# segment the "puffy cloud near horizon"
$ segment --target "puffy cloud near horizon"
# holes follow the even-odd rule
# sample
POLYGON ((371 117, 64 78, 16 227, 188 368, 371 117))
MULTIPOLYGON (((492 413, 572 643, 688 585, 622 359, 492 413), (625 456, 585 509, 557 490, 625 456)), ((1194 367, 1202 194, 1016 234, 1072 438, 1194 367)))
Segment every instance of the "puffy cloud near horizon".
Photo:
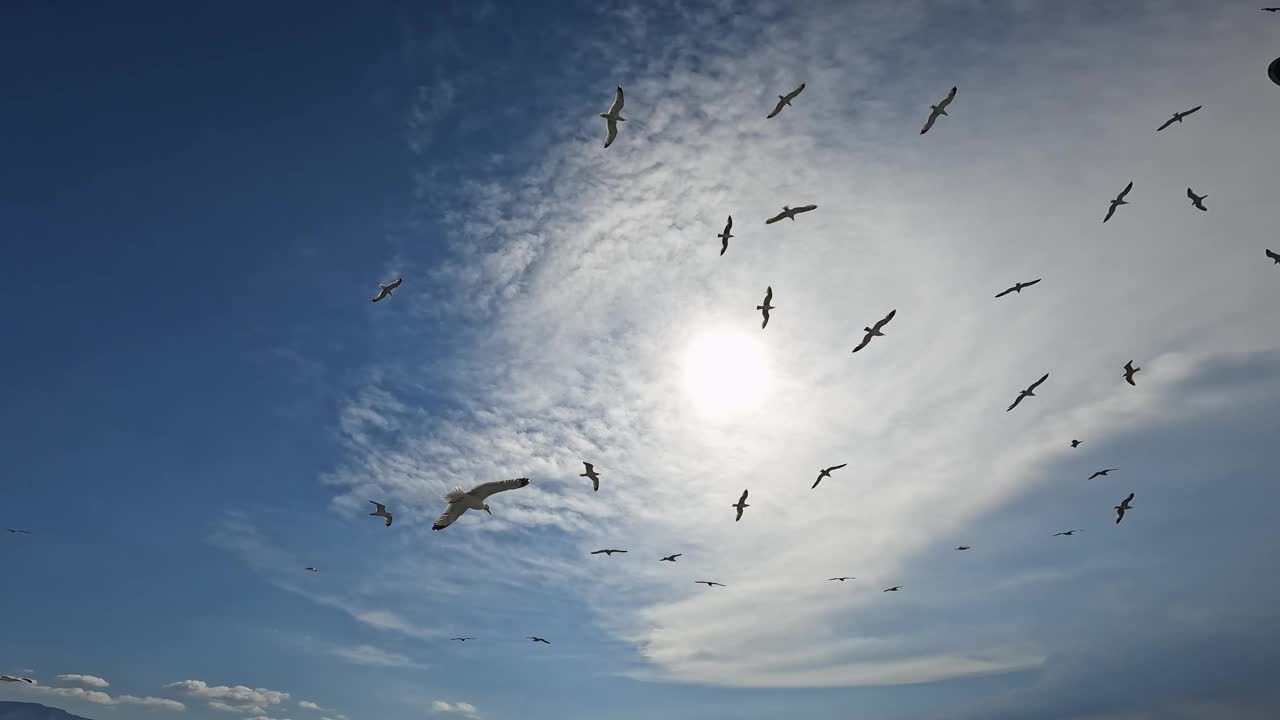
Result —
POLYGON ((123 695, 114 697, 107 693, 97 690, 88 690, 78 687, 60 687, 20 684, 18 690, 24 689, 40 694, 71 699, 103 706, 132 705, 156 709, 163 709, 175 711, 186 711, 186 705, 180 702, 163 698, 145 696, 123 695))
POLYGON ((469 718, 479 718, 480 716, 476 707, 470 703, 462 702, 452 702, 436 699, 431 702, 431 711, 436 714, 454 714, 469 718))
POLYGON ((57 675, 60 680, 79 683, 87 686, 101 688, 108 687, 111 683, 100 677, 89 675, 69 674, 57 675))
POLYGON ((280 704, 290 698, 290 693, 262 688, 251 688, 244 686, 212 686, 201 680, 182 680, 165 686, 166 688, 177 689, 194 697, 217 700, 222 704, 229 700, 245 704, 267 707, 280 704))

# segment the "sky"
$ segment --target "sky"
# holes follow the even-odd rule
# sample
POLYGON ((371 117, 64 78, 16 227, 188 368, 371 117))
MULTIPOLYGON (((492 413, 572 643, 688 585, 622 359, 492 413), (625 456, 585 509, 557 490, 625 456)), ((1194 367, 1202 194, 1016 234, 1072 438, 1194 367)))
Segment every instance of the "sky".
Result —
POLYGON ((0 700, 43 702, 98 720, 402 720, 811 718, 815 720, 1263 720, 1279 708, 1280 616, 1273 447, 1280 420, 1280 273, 1275 197, 1280 91, 1265 74, 1280 49, 1280 18, 1243 2, 842 1, 496 3, 12 4, 0 26, 0 195, 0 312, 7 348, 0 356, 0 526, 31 534, 0 533, 0 673, 31 676, 39 685, 0 685, 0 700), (449 488, 517 477, 533 481, 434 533, 449 488), (627 94, 618 140, 604 150, 604 113, 620 84, 627 94), (884 335, 854 355, 864 327, 893 311, 884 335), (957 97, 926 136, 919 127, 954 84, 957 97), (777 118, 765 120, 779 94, 806 88, 777 118), (1127 204, 1102 225, 1109 200, 1133 181, 1127 204), (755 308, 769 286, 776 306, 765 329, 755 308), (379 283, 405 278, 389 300, 370 304, 379 283), (1010 413, 1013 397, 1047 371, 1049 379, 1010 413), (766 226, 785 204, 818 210, 766 226), (370 499, 388 504, 395 524, 368 517, 370 499), (717 236, 731 213, 735 236, 722 257, 717 236), (586 460, 601 473, 599 493, 579 474, 586 460), (1132 491, 1133 508, 1117 526, 1113 506, 1132 491), (996 300, 997 291, 1039 277, 1039 285, 996 300), (738 523, 730 506, 746 488, 750 505, 738 523), (1174 111, 1203 109, 1157 134, 1174 111), (819 467, 848 464, 811 489, 819 467))

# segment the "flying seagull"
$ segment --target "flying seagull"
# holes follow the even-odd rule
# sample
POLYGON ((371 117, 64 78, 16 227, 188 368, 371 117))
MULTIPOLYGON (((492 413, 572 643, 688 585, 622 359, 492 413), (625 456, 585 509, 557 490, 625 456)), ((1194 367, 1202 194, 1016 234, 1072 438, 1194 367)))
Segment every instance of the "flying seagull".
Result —
POLYGON ((13 529, 7 528, 7 531, 12 534, 33 534, 29 531, 24 529, 13 529))
POLYGON ((717 586, 724 587, 726 586, 718 582, 708 581, 693 581, 697 584, 704 584, 710 587, 717 586))
POLYGON ((771 286, 768 286, 764 300, 762 305, 759 305, 755 308, 762 312, 763 319, 762 324, 762 329, 766 327, 770 318, 770 310, 777 309, 770 304, 773 294, 771 286))
POLYGON ((873 326, 869 327, 864 327, 865 336, 860 344, 851 351, 855 353, 867 346, 873 337, 882 336, 885 334, 880 330, 896 315, 896 309, 890 311, 887 315, 873 326))
POLYGON ((1269 7, 1265 8, 1262 8, 1263 11, 1270 12, 1275 12, 1280 11, 1280 8, 1276 7, 1269 7))
POLYGON ((1040 278, 1027 282, 1016 282, 1015 285, 1001 292, 994 297, 999 298, 1013 292, 1017 292, 1019 293, 1025 288, 1036 284, 1040 282, 1042 278, 1040 278))
POLYGON ((468 640, 473 640, 477 638, 471 637, 455 637, 450 640, 464 642, 468 640))
POLYGON ((484 502, 488 497, 499 492, 525 487, 530 483, 529 478, 518 478, 486 483, 474 487, 466 492, 459 486, 455 486, 443 499, 449 503, 445 510, 432 526, 435 531, 442 530, 450 525, 469 509, 482 510, 492 515, 488 504, 484 502))
POLYGON ((1275 264, 1280 264, 1280 255, 1269 249, 1265 249, 1266 257, 1270 258, 1274 260, 1275 264))
POLYGON ((744 509, 749 506, 746 502, 748 495, 748 490, 744 489, 744 491, 736 504, 730 506, 737 508, 737 512, 735 521, 740 521, 743 514, 744 509))
POLYGON ((805 88, 806 84, 802 83, 798 88, 786 95, 778 95, 779 100, 772 112, 766 118, 771 119, 780 113, 785 106, 790 106, 792 100, 796 98, 805 88))
POLYGON ((845 467, 847 463, 837 465, 822 469, 821 469, 817 478, 811 488, 812 489, 816 488, 823 478, 831 477, 832 471, 845 467))
POLYGON ((1078 529, 1073 529, 1073 530, 1055 533, 1053 536, 1055 537, 1060 536, 1073 536, 1075 533, 1083 531, 1078 529))
POLYGON ((830 578, 829 577, 828 581, 838 581, 843 582, 849 580, 856 579, 855 577, 849 576, 843 576, 830 578))
POLYGON ((1132 491, 1120 504, 1113 507, 1117 512, 1116 524, 1120 523, 1124 516, 1126 511, 1133 508, 1130 504, 1134 497, 1134 493, 1132 491))
POLYGON ((1100 476, 1108 476, 1110 472, 1118 470, 1118 468, 1110 468, 1097 471, 1087 478, 1090 480, 1100 476))
POLYGON ((318 571, 316 567, 312 566, 307 567, 303 569, 309 572, 313 572, 313 573, 318 571))
POLYGON ((593 483, 593 489, 598 492, 599 486, 599 475, 594 469, 593 464, 585 461, 584 460, 585 472, 578 475, 581 477, 587 477, 591 479, 593 483))
POLYGON ((35 681, 29 678, 6 675, 0 675, 0 682, 13 682, 11 683, 23 682, 34 685, 35 681))
POLYGON ((931 113, 927 121, 920 132, 921 135, 927 133, 933 126, 938 117, 944 115, 948 115, 945 109, 953 100, 957 92, 957 88, 953 86, 947 95, 941 102, 936 105, 930 105, 931 113))
POLYGON ((546 644, 550 644, 550 642, 540 637, 534 636, 526 636, 526 639, 530 639, 532 641, 536 643, 540 642, 546 644))
POLYGON ((955 548, 956 551, 961 551, 970 550, 972 546, 960 545, 955 548))
POLYGON ((617 135, 618 129, 617 123, 627 120, 620 115, 624 102, 624 96, 622 87, 618 85, 614 100, 608 112, 600 114, 599 117, 605 119, 607 124, 607 137, 603 148, 608 148, 614 141, 617 135))
POLYGON ((1038 380, 1032 384, 1025 390, 1021 391, 1020 393, 1013 403, 1007 408, 1006 412, 1010 411, 1019 405, 1023 398, 1035 396, 1035 389, 1049 377, 1049 373, 1046 373, 1038 380))
POLYGON ((1081 443, 1081 441, 1074 439, 1071 442, 1071 447, 1073 448, 1077 448, 1081 443))
POLYGON ((611 557, 612 554, 617 553, 626 553, 629 551, 617 549, 602 549, 589 553, 593 555, 600 554, 605 554, 611 557))
POLYGON ((734 237, 731 233, 731 229, 733 225, 733 220, 731 215, 729 215, 723 232, 717 235, 722 241, 722 249, 719 255, 723 255, 727 250, 730 238, 734 237))
POLYGON ((1157 132, 1161 131, 1167 128, 1175 122, 1181 123, 1185 117, 1198 111, 1203 106, 1197 106, 1187 111, 1181 112, 1175 112, 1172 117, 1159 127, 1157 128, 1157 132))
POLYGON ((1133 379, 1133 376, 1143 368, 1139 367, 1133 367, 1132 364, 1133 360, 1127 362, 1124 367, 1125 371, 1124 375, 1126 382, 1132 386, 1137 386, 1133 379))
POLYGON ((1191 200, 1194 207, 1202 211, 1207 211, 1207 208, 1203 204, 1203 200, 1207 198, 1207 195, 1197 196, 1189 186, 1187 189, 1187 197, 1191 200))
POLYGON ((660 561, 676 562, 676 558, 682 556, 682 554, 672 554, 674 555, 667 556, 660 559, 660 561))
POLYGON ((896 592, 900 590, 902 586, 894 586, 881 591, 884 592, 896 592))
POLYGON ((1130 204, 1124 199, 1133 187, 1133 183, 1131 180, 1126 187, 1115 199, 1110 202, 1110 206, 1105 217, 1104 218, 1103 223, 1107 222, 1112 216, 1119 205, 1130 204))
POLYGON ((379 284, 380 290, 378 294, 372 299, 372 302, 378 302, 392 295, 392 291, 399 287, 404 279, 401 277, 388 284, 379 284))
POLYGON ((766 224, 772 224, 784 219, 788 218, 795 222, 795 215, 815 210, 818 206, 814 204, 792 208, 784 204, 783 210, 776 215, 766 220, 766 224))
POLYGON ((369 500, 369 502, 377 507, 374 512, 369 513, 370 516, 379 516, 385 518, 385 525, 389 527, 392 523, 392 514, 387 511, 384 504, 369 500))

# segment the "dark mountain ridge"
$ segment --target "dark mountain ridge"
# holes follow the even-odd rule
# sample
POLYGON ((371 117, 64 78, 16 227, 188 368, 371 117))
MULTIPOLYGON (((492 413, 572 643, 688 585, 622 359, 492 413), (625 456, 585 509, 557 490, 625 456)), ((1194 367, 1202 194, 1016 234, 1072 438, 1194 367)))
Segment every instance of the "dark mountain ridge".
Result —
POLYGON ((35 703, 0 701, 0 720, 89 720, 60 709, 46 706, 35 703))

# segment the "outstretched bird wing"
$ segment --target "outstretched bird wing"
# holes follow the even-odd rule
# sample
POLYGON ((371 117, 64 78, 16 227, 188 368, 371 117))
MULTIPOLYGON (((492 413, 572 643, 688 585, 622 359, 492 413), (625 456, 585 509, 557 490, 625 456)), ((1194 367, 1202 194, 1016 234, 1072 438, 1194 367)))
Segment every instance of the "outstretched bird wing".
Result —
POLYGON ((1047 380, 1049 373, 1045 373, 1042 377, 1032 384, 1028 389, 1029 392, 1033 392, 1037 387, 1047 380))
POLYGON ((1012 404, 1007 408, 1006 413, 1017 407, 1026 395, 1025 393, 1020 393, 1012 404))
POLYGON ((873 326, 873 330, 879 331, 889 322, 893 319, 896 314, 896 309, 890 311, 887 315, 873 326))
POLYGON ((607 133, 606 140, 604 144, 604 148, 608 148, 614 141, 617 135, 618 129, 616 121, 607 118, 607 133))
POLYGON ((1156 131, 1159 132, 1173 124, 1177 119, 1177 115, 1175 115, 1164 122, 1156 131))
POLYGON ((447 527, 453 523, 463 514, 467 511, 467 507, 459 502, 450 502, 443 513, 437 519, 431 528, 434 530, 441 530, 447 527))
POLYGON ((401 277, 392 282, 385 286, 387 290, 393 290, 398 288, 402 284, 403 278, 401 277))
POLYGON ((954 100, 957 91, 957 87, 953 86, 946 97, 939 103, 938 108, 940 110, 945 110, 948 105, 954 100))
POLYGON ((788 101, 795 99, 805 88, 806 84, 802 82, 802 84, 790 93, 785 96, 788 101))
POLYGON ((929 117, 919 133, 922 135, 926 133, 933 127, 936 120, 940 115, 939 111, 936 109, 931 112, 929 117))
POLYGON ((1127 185, 1125 189, 1117 196, 1116 200, 1123 200, 1132 189, 1134 184, 1131 180, 1127 185))
POLYGON ((1265 253, 1267 257, 1272 259, 1278 263, 1280 263, 1280 255, 1270 249, 1266 249, 1265 253))
POLYGON ((1197 106, 1180 114, 1184 117, 1188 116, 1196 112, 1202 108, 1202 106, 1197 106))
POLYGON ((814 204, 802 206, 800 207, 792 208, 792 212, 796 214, 807 212, 817 209, 818 205, 814 204))
POLYGON ((623 107, 624 103, 624 95, 622 87, 618 86, 616 89, 615 97, 611 106, 608 112, 609 115, 615 115, 619 114, 623 107))
POLYGON ((770 304, 773 294, 771 286, 767 286, 767 289, 763 305, 767 306, 770 304))
POLYGON ((771 119, 780 113, 787 101, 783 99, 779 99, 774 109, 768 114, 766 119, 771 119))
POLYGON ((860 344, 855 347, 852 352, 856 353, 868 345, 873 336, 871 333, 866 333, 863 339, 860 344))
POLYGON ((788 212, 784 210, 776 215, 766 220, 766 224, 772 224, 779 221, 787 216, 788 212))
POLYGON ((527 486, 530 482, 528 478, 517 478, 481 484, 472 489, 469 494, 481 500, 483 500, 496 493, 509 490, 521 488, 527 486))
POLYGON ((1022 286, 1025 290, 1025 288, 1032 286, 1041 282, 1042 278, 1038 278, 1036 279, 1022 284, 1022 286))
POLYGON ((847 463, 843 463, 838 465, 825 468, 828 473, 841 468, 847 466, 847 463))
POLYGON ((997 294, 994 298, 999 298, 1013 292, 1016 288, 1016 286, 1007 289, 997 294))

